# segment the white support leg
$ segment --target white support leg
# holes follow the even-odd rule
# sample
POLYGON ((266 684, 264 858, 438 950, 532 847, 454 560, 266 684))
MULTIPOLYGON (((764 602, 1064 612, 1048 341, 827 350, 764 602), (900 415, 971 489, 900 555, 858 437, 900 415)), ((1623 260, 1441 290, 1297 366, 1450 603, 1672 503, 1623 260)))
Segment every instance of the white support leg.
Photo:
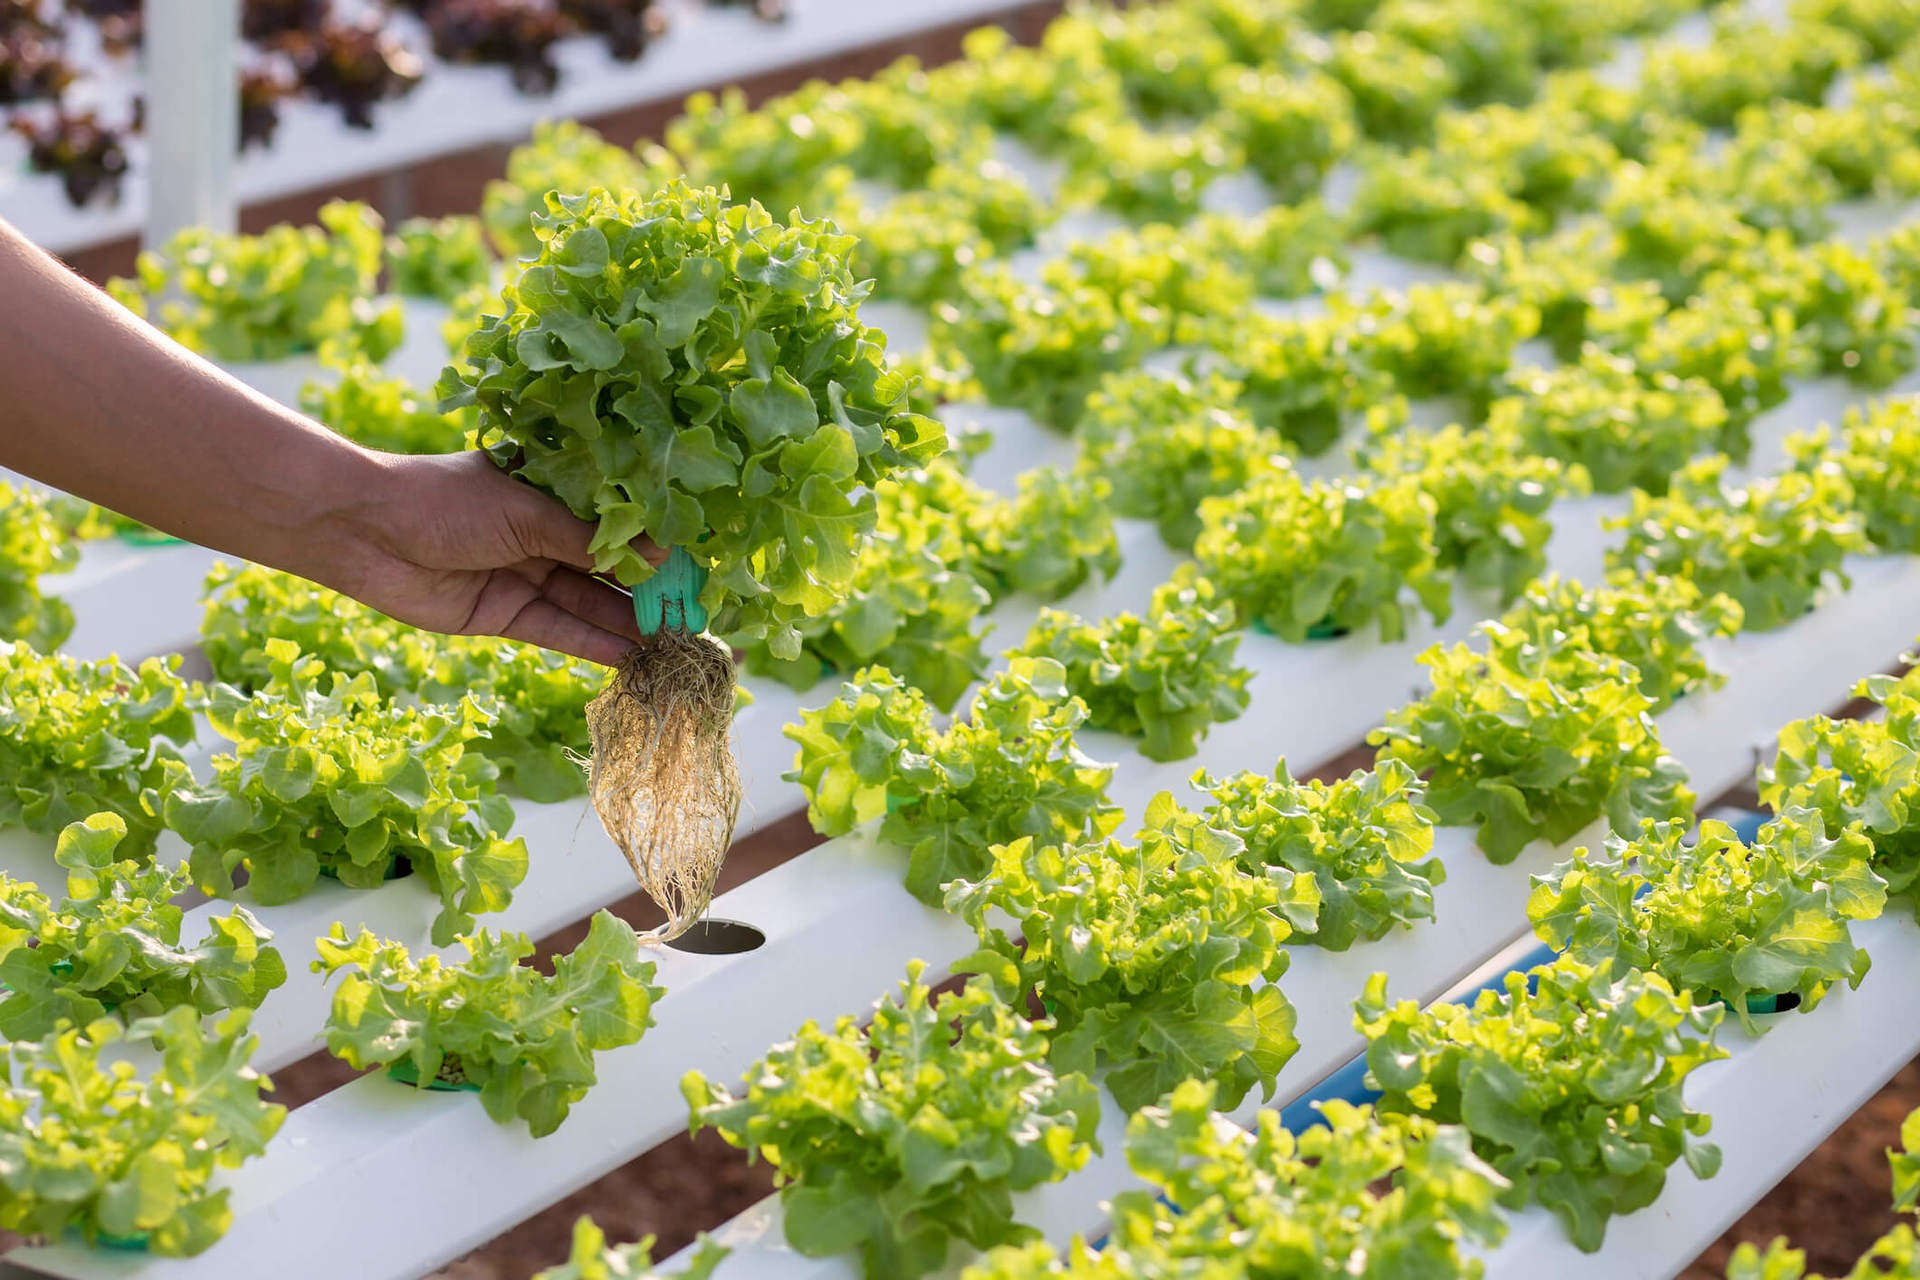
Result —
POLYGON ((163 244, 179 229, 197 225, 223 231, 235 229, 237 213, 233 187, 233 169, 238 146, 237 64, 239 0, 145 0, 146 126, 149 148, 149 198, 144 243, 151 248, 163 244))

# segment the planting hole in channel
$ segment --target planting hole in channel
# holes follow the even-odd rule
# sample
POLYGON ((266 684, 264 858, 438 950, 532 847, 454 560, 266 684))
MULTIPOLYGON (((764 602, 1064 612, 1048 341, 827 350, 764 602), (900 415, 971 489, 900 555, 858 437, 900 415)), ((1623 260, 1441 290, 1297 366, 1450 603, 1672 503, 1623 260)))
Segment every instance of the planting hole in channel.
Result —
POLYGON ((709 918, 697 922, 665 944, 670 948, 691 954, 720 955, 740 954, 758 949, 766 941, 764 932, 747 923, 723 919, 709 918))

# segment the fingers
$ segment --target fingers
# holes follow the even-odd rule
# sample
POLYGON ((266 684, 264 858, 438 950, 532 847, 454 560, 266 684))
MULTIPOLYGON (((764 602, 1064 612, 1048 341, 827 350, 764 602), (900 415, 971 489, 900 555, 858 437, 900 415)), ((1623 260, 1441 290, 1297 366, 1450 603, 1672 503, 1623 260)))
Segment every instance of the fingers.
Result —
POLYGON ((630 642, 637 642, 641 635, 633 610, 632 596, 596 577, 562 566, 554 566, 550 574, 541 585, 541 594, 561 608, 581 618, 597 628, 623 636, 630 642))
MULTIPOLYGON (((539 586, 509 574, 496 572, 484 583, 465 629, 468 633, 495 635, 532 644, 609 667, 618 663, 634 642, 635 636, 602 627, 541 593, 539 586)), ((627 629, 638 632, 628 605, 625 618, 627 629)), ((571 571, 555 568, 554 575, 571 571)), ((604 611, 604 605, 595 605, 595 610, 604 611)))

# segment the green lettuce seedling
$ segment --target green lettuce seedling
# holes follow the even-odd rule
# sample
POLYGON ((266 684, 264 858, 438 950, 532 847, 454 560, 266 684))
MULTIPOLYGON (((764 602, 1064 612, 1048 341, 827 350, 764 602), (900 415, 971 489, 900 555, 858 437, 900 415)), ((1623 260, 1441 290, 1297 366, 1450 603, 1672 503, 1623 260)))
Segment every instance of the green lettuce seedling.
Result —
POLYGON ((1856 828, 1828 834, 1817 810, 1789 809, 1762 828, 1749 846, 1725 823, 1704 820, 1689 845, 1685 823, 1654 823, 1636 840, 1609 837, 1603 854, 1577 849, 1573 859, 1536 878, 1527 913, 1538 938, 1584 963, 1655 972, 1702 1003, 1723 1000, 1751 1033, 1759 1029, 1748 1008, 1751 998, 1794 993, 1802 1011, 1811 1011, 1837 982, 1857 987, 1869 968, 1868 954, 1853 944, 1850 922, 1879 917, 1886 900, 1886 883, 1869 868, 1874 847, 1856 828))
POLYGON ((1275 878, 1283 887, 1282 908, 1296 941, 1342 952, 1358 941, 1376 941, 1398 927, 1434 917, 1433 887, 1445 879, 1445 868, 1433 851, 1434 813, 1424 805, 1424 785, 1404 763, 1391 759, 1337 781, 1295 780, 1281 760, 1269 778, 1247 770, 1218 780, 1201 771, 1192 782, 1211 801, 1201 815, 1210 826, 1238 837, 1244 845, 1242 864, 1249 872, 1275 878), (1312 893, 1294 891, 1293 880, 1311 881, 1312 893))
POLYGON ((1708 595, 1689 578, 1652 576, 1617 571, 1596 589, 1552 574, 1531 584, 1511 610, 1483 633, 1490 647, 1503 650, 1582 650, 1623 660, 1637 672, 1639 691, 1650 700, 1649 713, 1657 714, 1685 694, 1720 687, 1727 678, 1708 662, 1705 649, 1711 637, 1731 637, 1740 631, 1744 615, 1739 603, 1726 595, 1708 595))
POLYGON ((1217 599, 1213 586, 1203 578, 1189 575, 1156 589, 1145 618, 1127 611, 1093 622, 1059 610, 1043 609, 1018 651, 1030 656, 1051 658, 1063 664, 1068 689, 1088 706, 1088 726, 1141 738, 1141 753, 1153 761, 1171 761, 1191 756, 1211 725, 1237 718, 1248 707, 1251 670, 1234 664, 1239 642, 1231 605, 1217 599))
POLYGON ((937 905, 949 881, 983 875, 992 863, 991 847, 1028 835, 1052 843, 1104 837, 1123 816, 1106 797, 1114 766, 1093 761, 1079 750, 1074 735, 1087 718, 1086 705, 1067 691, 1065 668, 1052 658, 1017 656, 976 694, 965 717, 943 731, 936 729, 926 697, 881 667, 858 671, 826 706, 801 712, 799 721, 783 730, 798 746, 794 769, 784 777, 800 784, 808 797, 808 819, 819 834, 837 836, 884 815, 878 838, 907 851, 906 885, 922 902, 937 905))
POLYGON ((1867 537, 1879 550, 1902 553, 1920 552, 1920 401, 1893 397, 1864 408, 1849 408, 1837 434, 1829 427, 1789 437, 1785 446, 1797 470, 1814 473, 1837 467, 1853 490, 1852 509, 1864 519, 1867 537))
POLYGON ((1474 1154, 1466 1131, 1411 1116, 1384 1117, 1335 1099, 1320 1106, 1326 1122, 1294 1134, 1281 1126, 1278 1112, 1262 1110, 1251 1134, 1213 1110, 1213 1086, 1188 1080, 1159 1104, 1136 1113, 1128 1127, 1128 1162, 1149 1189, 1124 1191, 1113 1200, 1111 1230, 1097 1253, 1078 1236, 1062 1250, 1047 1244, 1002 1247, 962 1274, 962 1280, 1130 1280, 1147 1276, 1221 1280, 1240 1275, 1458 1276, 1476 1276, 1480 1267, 1463 1253, 1464 1244, 1494 1245, 1505 1235, 1506 1223, 1496 1201, 1508 1182, 1474 1154))
POLYGON ((334 994, 326 1025, 328 1050, 357 1069, 407 1064, 421 1084, 450 1079, 476 1086, 487 1114, 499 1124, 523 1120, 535 1138, 553 1133, 596 1082, 594 1054, 636 1043, 653 1023, 652 1007, 664 994, 631 926, 604 910, 593 915, 587 935, 572 951, 554 957, 550 976, 522 963, 535 953, 525 934, 480 932, 457 939, 468 955, 455 963, 431 955, 415 960, 401 944, 381 941, 365 929, 350 940, 341 924, 316 941, 320 955, 311 968, 329 977, 346 972, 334 994))
POLYGON ((324 871, 352 888, 373 888, 410 867, 442 902, 431 931, 436 945, 446 945, 480 913, 504 909, 527 870, 526 841, 504 835, 514 823, 511 805, 495 792, 497 766, 467 746, 484 738, 494 714, 470 697, 450 706, 403 706, 381 699, 371 675, 329 674, 323 661, 302 655, 294 641, 270 638, 264 646, 272 668, 268 686, 251 697, 224 683, 213 688, 208 721, 234 748, 212 758, 213 777, 202 785, 179 779, 164 800, 167 825, 188 841, 194 882, 205 892, 231 895, 236 870, 246 867, 248 894, 265 905, 291 901, 310 890, 324 871))
POLYGON ((229 1186, 212 1186, 215 1174, 261 1154, 286 1117, 286 1108, 262 1099, 272 1084, 247 1065, 258 1043, 245 1010, 233 1010, 207 1025, 197 1010, 182 1006, 159 1018, 142 1018, 125 1027, 115 1018, 63 1029, 40 1041, 15 1041, 0 1049, 0 1167, 6 1168, 6 1195, 0 1195, 0 1229, 50 1239, 75 1231, 90 1245, 136 1243, 159 1257, 195 1256, 222 1238, 232 1221, 229 1186), (160 1061, 143 1072, 127 1062, 124 1048, 144 1042, 157 1044, 160 1061))
POLYGON ((426 298, 451 303, 470 287, 489 283, 493 264, 483 225, 477 217, 462 215, 437 219, 413 218, 401 222, 387 242, 387 257, 391 291, 404 296, 426 298))
MULTIPOLYGON (((1149 803, 1139 837, 1048 846, 1027 836, 992 849, 985 875, 949 885, 945 905, 974 927, 982 947, 955 968, 981 975, 1001 1000, 1015 1002, 1036 991, 1055 1017, 1051 1059, 1061 1071, 1097 1073, 1124 1111, 1135 1112, 1188 1078, 1213 1081, 1223 1105, 1234 1107, 1257 1086, 1270 1098, 1278 1072, 1297 1050, 1294 1010, 1276 985, 1289 963, 1279 881, 1241 868, 1241 840, 1180 809, 1166 792, 1149 803)), ((1296 897, 1313 893, 1312 883, 1300 877, 1288 889, 1296 897)))
POLYGON ((811 1258, 856 1252, 868 1280, 917 1280, 943 1266, 955 1240, 980 1249, 1035 1238, 1039 1232, 1017 1219, 1012 1195, 1059 1180, 1084 1165, 1092 1151, 1100 1110, 1099 1094, 1083 1075, 1049 1069, 1047 1024, 1030 1022, 981 984, 935 998, 921 979, 925 965, 915 961, 895 998, 878 1001, 870 1025, 842 1016, 829 1031, 810 1021, 747 1072, 737 1094, 693 1071, 682 1080, 694 1133, 707 1128, 774 1167, 788 1244, 811 1258))
POLYGON ((21 641, 45 653, 55 650, 72 631, 74 620, 71 607, 64 600, 41 593, 41 577, 71 571, 80 561, 78 541, 63 529, 57 500, 40 491, 0 481, 0 641, 21 641))
POLYGON ((107 292, 136 314, 151 320, 188 348, 220 360, 240 362, 272 361, 333 347, 360 352, 377 362, 392 352, 402 337, 402 316, 397 305, 380 306, 375 300, 384 247, 379 215, 363 204, 333 201, 318 211, 319 226, 278 225, 259 235, 223 234, 196 227, 180 231, 164 248, 141 253, 134 279, 110 280, 107 292))
POLYGON ((1238 494, 1206 499, 1200 504, 1201 529, 1193 551, 1203 573, 1234 606, 1239 616, 1295 644, 1314 634, 1336 634, 1374 624, 1383 642, 1402 639, 1414 604, 1441 622, 1451 613, 1452 581, 1439 573, 1435 540, 1435 502, 1416 479, 1402 477, 1360 481, 1306 480, 1289 467, 1257 474, 1238 494))
POLYGON ((1382 761, 1399 760, 1428 779, 1427 802, 1443 825, 1474 825, 1480 850, 1495 864, 1510 863, 1534 839, 1562 843, 1604 816, 1615 831, 1637 832, 1644 818, 1681 818, 1691 813, 1693 799, 1680 763, 1664 753, 1635 669, 1614 657, 1573 649, 1493 646, 1485 655, 1464 644, 1433 647, 1419 657, 1434 685, 1427 695, 1388 714, 1386 725, 1367 736, 1382 761))
POLYGON ((1475 1153, 1512 1183, 1501 1199, 1511 1208, 1537 1201, 1559 1217, 1576 1247, 1590 1254, 1601 1248, 1609 1219, 1655 1202, 1665 1185, 1667 1168, 1681 1158, 1699 1178, 1711 1177, 1721 1164, 1719 1148, 1700 1140, 1712 1121, 1686 1105, 1682 1086, 1696 1068, 1728 1055, 1712 1041, 1722 1010, 1697 1006, 1657 975, 1633 971, 1620 975, 1565 959, 1524 973, 1509 973, 1501 986, 1482 991, 1469 1005, 1442 1003, 1423 1010, 1416 1001, 1387 1002, 1386 974, 1373 974, 1356 1005, 1355 1026, 1366 1038, 1367 1083, 1383 1093, 1375 1108, 1381 1115, 1413 1114, 1470 1131, 1475 1153))
POLYGON ((1853 693, 1885 709, 1879 718, 1836 721, 1822 715, 1790 723, 1781 730, 1776 757, 1758 773, 1761 801, 1778 812, 1805 806, 1819 812, 1828 832, 1861 831, 1873 842, 1872 869, 1887 882, 1889 896, 1901 899, 1920 917, 1920 678, 1910 673, 1904 677, 1870 676, 1853 693))
POLYGON ((13 1040, 38 1040, 63 1024, 85 1026, 113 1011, 123 1019, 161 1014, 181 1005, 208 1014, 232 1008, 257 1008, 269 992, 286 981, 286 967, 267 930, 243 907, 209 920, 207 936, 196 943, 182 943, 183 910, 172 901, 192 888, 188 874, 116 857, 128 828, 118 815, 104 811, 69 825, 59 836, 54 857, 67 874, 65 900, 52 900, 32 884, 0 875, 0 1010, 0 1033, 13 1040))
POLYGON ((150 858, 162 823, 157 809, 162 793, 185 767, 178 749, 196 736, 191 689, 179 676, 180 657, 146 659, 134 670, 115 659, 82 662, 64 654, 42 655, 21 642, 0 643, 0 828, 21 827, 49 837, 99 811, 112 812, 124 821, 128 833, 120 852, 139 861, 150 858))
POLYGON ((1811 610, 1830 578, 1844 588, 1851 580, 1844 568, 1846 556, 1869 548, 1864 522, 1855 510, 1853 490, 1841 468, 1831 464, 1762 478, 1741 486, 1726 481, 1727 457, 1717 456, 1698 460, 1678 472, 1666 497, 1655 498, 1636 492, 1630 513, 1604 520, 1604 528, 1627 530, 1622 544, 1607 551, 1608 569, 1689 578, 1705 592, 1726 594, 1741 604, 1747 630, 1766 631, 1784 627, 1811 610))

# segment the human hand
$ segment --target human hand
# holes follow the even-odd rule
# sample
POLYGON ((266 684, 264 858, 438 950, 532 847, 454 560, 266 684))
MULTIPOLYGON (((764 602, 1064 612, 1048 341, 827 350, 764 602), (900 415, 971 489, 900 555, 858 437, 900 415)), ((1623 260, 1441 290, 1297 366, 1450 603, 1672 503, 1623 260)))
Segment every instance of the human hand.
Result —
MULTIPOLYGON (((354 550, 337 560, 328 584, 402 622, 449 634, 499 635, 607 665, 614 665, 640 637, 629 595, 591 573, 592 557, 587 548, 596 526, 573 516, 562 502, 502 473, 483 452, 457 454, 382 457, 381 497, 356 504, 354 550)), ((645 542, 641 552, 653 564, 665 560, 665 550, 645 542)))

